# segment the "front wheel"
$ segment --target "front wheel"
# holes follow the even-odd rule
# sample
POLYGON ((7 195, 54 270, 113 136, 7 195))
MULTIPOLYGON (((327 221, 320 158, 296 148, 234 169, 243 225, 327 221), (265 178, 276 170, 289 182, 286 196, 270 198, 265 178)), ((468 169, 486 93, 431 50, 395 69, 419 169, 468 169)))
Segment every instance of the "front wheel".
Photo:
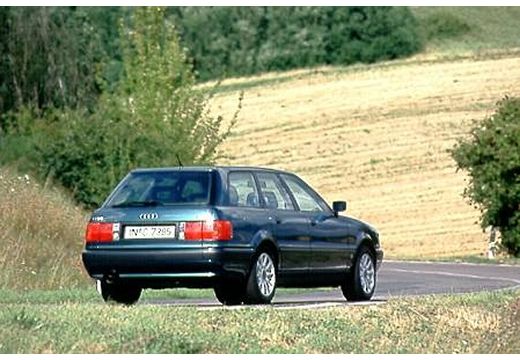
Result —
POLYGON ((246 290, 246 302, 250 304, 269 304, 274 296, 276 288, 276 283, 277 279, 276 274, 276 267, 271 254, 267 252, 260 252, 256 258, 248 278, 246 290))
POLYGON ((376 285, 375 257, 368 247, 363 246, 358 253, 356 259, 345 280, 341 287, 343 293, 346 299, 350 301, 363 301, 370 300, 374 293, 376 285))
POLYGON ((132 305, 136 303, 139 299, 142 291, 142 289, 138 287, 115 283, 108 283, 105 281, 98 281, 97 284, 98 291, 100 292, 105 302, 115 302, 121 304, 128 305, 132 305))

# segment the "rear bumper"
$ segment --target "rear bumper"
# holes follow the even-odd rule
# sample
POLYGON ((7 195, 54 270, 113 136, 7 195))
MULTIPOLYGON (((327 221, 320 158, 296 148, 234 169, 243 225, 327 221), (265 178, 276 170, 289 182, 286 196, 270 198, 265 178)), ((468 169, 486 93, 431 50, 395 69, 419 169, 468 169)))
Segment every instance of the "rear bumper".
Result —
POLYGON ((136 283, 143 287, 174 287, 178 286, 195 287, 209 287, 221 280, 231 278, 244 279, 249 271, 249 265, 255 249, 244 247, 218 247, 214 246, 189 249, 156 249, 152 250, 142 249, 123 250, 119 249, 85 249, 82 254, 83 263, 90 276, 95 279, 105 279, 136 283))

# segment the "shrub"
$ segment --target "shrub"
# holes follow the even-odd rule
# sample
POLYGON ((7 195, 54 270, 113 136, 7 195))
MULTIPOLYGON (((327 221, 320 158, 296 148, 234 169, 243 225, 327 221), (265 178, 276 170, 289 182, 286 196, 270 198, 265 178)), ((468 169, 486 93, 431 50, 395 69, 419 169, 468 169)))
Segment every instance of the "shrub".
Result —
POLYGON ((369 63, 381 60, 394 59, 412 54, 420 49, 421 45, 417 32, 417 22, 407 7, 348 7, 346 8, 331 8, 328 12, 328 30, 326 40, 327 52, 327 62, 331 64, 349 64, 357 62, 369 63))
POLYGON ((170 10, 172 16, 179 25, 183 42, 190 50, 199 79, 203 80, 228 76, 245 75, 268 71, 276 71, 327 64, 347 65, 357 62, 371 62, 402 57, 415 53, 422 46, 418 33, 418 25, 411 11, 405 7, 235 7, 228 8, 214 7, 187 8, 170 10))
POLYGON ((482 212, 482 227, 495 226, 500 229, 502 236, 502 244, 507 248, 508 252, 516 256, 520 256, 520 98, 510 98, 506 97, 497 104, 497 109, 495 113, 480 123, 476 123, 472 130, 469 138, 459 140, 452 154, 459 168, 468 171, 470 179, 468 186, 464 191, 464 195, 469 198, 470 202, 479 206, 482 212))
POLYGON ((94 111, 79 109, 48 110, 40 116, 27 110, 19 113, 14 117, 14 124, 3 141, 4 145, 11 145, 17 140, 27 137, 26 146, 30 149, 25 157, 25 162, 33 165, 42 177, 52 176, 73 193, 75 199, 88 206, 98 206, 113 187, 130 169, 138 167, 172 166, 178 163, 177 156, 186 164, 206 164, 214 162, 216 148, 227 136, 237 114, 224 129, 222 117, 209 115, 207 104, 210 94, 195 87, 195 80, 191 68, 186 61, 185 51, 180 47, 174 25, 165 18, 164 9, 156 8, 140 8, 135 10, 127 23, 122 24, 122 61, 123 73, 114 91, 104 90, 94 111), (26 117, 32 119, 30 127, 23 126, 26 117))

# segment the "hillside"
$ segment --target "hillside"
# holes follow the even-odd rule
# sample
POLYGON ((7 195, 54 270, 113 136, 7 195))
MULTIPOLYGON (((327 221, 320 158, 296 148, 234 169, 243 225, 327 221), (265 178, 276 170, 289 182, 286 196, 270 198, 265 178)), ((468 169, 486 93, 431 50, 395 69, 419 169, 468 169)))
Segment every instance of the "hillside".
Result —
POLYGON ((422 6, 411 8, 423 31, 433 31, 432 26, 437 28, 437 35, 427 40, 424 52, 431 53, 456 54, 462 52, 478 52, 496 48, 507 49, 520 47, 520 29, 517 25, 520 17, 520 7, 481 7, 477 6, 467 7, 426 7, 422 6), (459 30, 460 34, 452 34, 459 30))
POLYGON ((63 189, 57 189, 51 186, 38 184, 33 178, 26 174, 18 174, 10 169, 2 167, 0 171, 0 288, 24 290, 31 289, 55 289, 89 285, 88 279, 80 259, 85 225, 88 220, 87 213, 75 204, 63 193, 63 189))
MULTIPOLYGON (((429 29, 426 25, 437 14, 449 13, 470 28, 465 33, 447 38, 435 37, 429 40, 423 52, 411 58, 371 65, 356 65, 345 67, 325 67, 225 80, 213 100, 213 110, 230 119, 236 110, 239 89, 245 91, 243 106, 232 134, 219 150, 223 156, 219 163, 266 166, 295 171, 322 193, 329 200, 344 199, 348 201, 348 215, 366 220, 379 228, 387 257, 430 259, 484 254, 488 236, 478 227, 479 213, 461 197, 465 184, 464 174, 457 171, 447 151, 469 128, 472 120, 480 119, 492 113, 496 102, 506 94, 519 96, 520 72, 520 27, 516 26, 520 8, 488 8, 466 7, 449 8, 415 7, 413 11, 425 31, 429 29)), ((90 284, 79 258, 88 213, 75 204, 62 189, 52 189, 2 165, 0 171, 0 287, 7 289, 82 287, 90 284)), ((12 152, 3 154, 6 163, 18 163, 25 149, 19 137, 10 143, 12 152)))
POLYGON ((231 81, 223 85, 231 88, 214 99, 213 110, 226 114, 236 110, 237 92, 231 89, 246 88, 239 120, 232 135, 221 148, 223 163, 266 166, 297 172, 329 200, 346 199, 349 205, 348 214, 374 224, 380 229, 384 249, 389 257, 436 258, 484 254, 487 238, 478 225, 479 213, 461 197, 465 184, 464 174, 456 171, 455 163, 446 151, 453 146, 456 139, 466 133, 472 121, 491 114, 497 101, 506 94, 518 94, 520 79, 520 54, 509 51, 448 59, 424 56, 376 65, 294 72, 290 74, 269 74, 264 78, 231 81))

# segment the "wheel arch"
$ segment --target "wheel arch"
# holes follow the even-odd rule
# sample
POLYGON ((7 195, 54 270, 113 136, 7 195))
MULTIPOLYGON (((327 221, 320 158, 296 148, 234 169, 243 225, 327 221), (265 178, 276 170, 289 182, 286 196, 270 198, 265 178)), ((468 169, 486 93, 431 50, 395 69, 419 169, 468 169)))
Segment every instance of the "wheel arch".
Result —
POLYGON ((373 256, 375 261, 377 259, 376 246, 374 241, 369 234, 365 233, 361 233, 359 237, 357 248, 356 247, 355 257, 357 257, 362 247, 365 246, 367 247, 373 256))
POLYGON ((261 252, 263 250, 267 251, 276 258, 272 259, 274 260, 277 271, 279 268, 280 263, 279 265, 280 258, 279 249, 275 242, 271 239, 265 239, 261 242, 260 242, 256 248, 255 252, 255 256, 261 252))

